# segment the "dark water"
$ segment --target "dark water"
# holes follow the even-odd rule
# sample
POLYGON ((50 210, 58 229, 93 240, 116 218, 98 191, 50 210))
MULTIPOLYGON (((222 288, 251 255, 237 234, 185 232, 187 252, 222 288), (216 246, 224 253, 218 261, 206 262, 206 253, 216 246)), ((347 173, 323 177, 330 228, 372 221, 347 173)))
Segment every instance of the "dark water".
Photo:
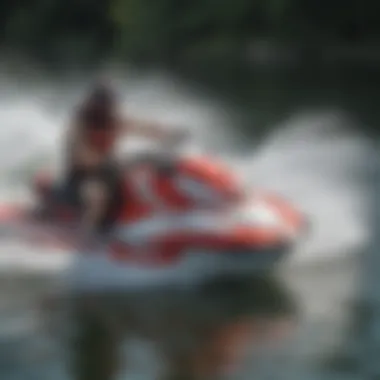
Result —
MULTIPOLYGON (((121 372, 121 378, 178 380, 193 379, 214 379, 235 369, 232 379, 310 379, 360 377, 366 366, 360 359, 360 348, 351 344, 364 335, 362 329, 352 333, 356 321, 352 302, 361 297, 364 262, 361 251, 347 257, 341 252, 323 252, 328 257, 330 253, 334 259, 305 263, 282 271, 271 278, 257 278, 232 280, 222 279, 196 291, 162 290, 129 294, 100 295, 59 303, 57 312, 49 305, 47 314, 41 313, 41 298, 51 286, 50 280, 16 278, 11 275, 2 279, 0 307, 2 323, 0 346, 0 377, 8 380, 37 379, 109 380, 121 372), (357 365, 353 370, 347 364, 358 358, 357 365)), ((308 110, 318 113, 327 108, 337 115, 343 112, 350 128, 369 136, 375 136, 380 114, 375 104, 380 92, 375 80, 369 80, 367 72, 335 69, 331 71, 302 72, 295 70, 236 74, 230 78, 203 78, 202 85, 234 108, 239 120, 239 129, 234 135, 245 150, 255 144, 264 144, 273 127, 296 112, 308 110)), ((363 182, 368 180, 368 173, 363 173, 363 182)), ((377 169, 370 169, 374 179, 377 169)), ((336 117, 336 124, 341 124, 340 116, 336 117)))

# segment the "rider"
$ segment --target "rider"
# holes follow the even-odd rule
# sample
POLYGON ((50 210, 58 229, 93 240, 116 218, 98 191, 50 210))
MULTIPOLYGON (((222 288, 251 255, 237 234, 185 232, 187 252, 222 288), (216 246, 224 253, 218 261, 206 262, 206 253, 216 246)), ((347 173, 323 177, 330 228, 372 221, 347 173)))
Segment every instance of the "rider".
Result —
POLYGON ((93 232, 106 216, 105 212, 113 208, 109 206, 119 207, 122 199, 119 173, 114 158, 115 142, 122 137, 134 134, 163 141, 177 142, 177 138, 183 137, 183 132, 165 130, 162 126, 155 123, 146 122, 129 118, 122 118, 119 113, 119 100, 115 91, 109 83, 96 83, 87 97, 77 110, 67 134, 66 149, 65 177, 64 184, 61 188, 60 195, 73 204, 79 206, 82 213, 82 226, 86 232, 93 232))

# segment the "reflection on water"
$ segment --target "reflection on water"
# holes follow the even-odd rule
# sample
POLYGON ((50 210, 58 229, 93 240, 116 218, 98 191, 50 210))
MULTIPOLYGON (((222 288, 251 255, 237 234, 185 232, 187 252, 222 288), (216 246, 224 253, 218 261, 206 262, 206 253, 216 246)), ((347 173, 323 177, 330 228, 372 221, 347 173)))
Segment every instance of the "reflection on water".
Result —
MULTIPOLYGON (((51 379, 71 379, 112 380, 120 372, 123 378, 134 378, 189 379, 213 378, 218 375, 233 374, 242 367, 247 359, 251 362, 259 359, 268 349, 272 352, 291 336, 296 326, 297 310, 294 300, 283 284, 270 278, 253 278, 236 280, 220 280, 207 284, 197 290, 164 290, 125 294, 100 294, 63 301, 49 302, 44 309, 44 320, 40 327, 33 324, 33 320, 42 321, 41 316, 32 315, 30 305, 25 309, 24 319, 30 322, 22 329, 14 323, 7 323, 8 331, 3 331, 0 345, 0 367, 5 379, 51 379)), ((38 298, 33 298, 31 293, 46 293, 46 285, 37 281, 30 286, 27 297, 25 290, 13 288, 12 292, 36 305, 38 298)), ((21 315, 22 311, 14 303, 12 309, 9 301, 7 309, 14 311, 10 318, 21 315)))
POLYGON ((165 289, 124 294, 99 294, 73 299, 40 297, 50 293, 51 284, 38 279, 25 282, 20 279, 0 285, 7 291, 8 297, 4 294, 2 316, 3 327, 0 337, 0 370, 5 379, 67 380, 150 379, 170 380, 197 379, 213 379, 223 375, 235 379, 249 379, 254 375, 261 379, 271 374, 274 378, 289 376, 305 379, 307 372, 336 347, 347 322, 346 307, 354 288, 356 260, 325 264, 317 268, 313 266, 285 273, 279 278, 260 277, 241 279, 222 279, 206 284, 198 290, 165 289), (320 281, 322 271, 325 281, 320 281))
POLYGON ((162 379, 192 379, 213 378, 218 375, 233 373, 243 364, 249 349, 251 360, 264 353, 263 348, 269 343, 279 343, 293 330, 296 313, 294 302, 282 284, 268 278, 255 278, 247 280, 222 280, 208 284, 196 291, 178 291, 172 290, 123 295, 98 295, 75 300, 71 305, 76 328, 69 345, 71 369, 75 379, 81 380, 90 379, 113 379, 113 375, 123 369, 128 372, 136 370, 136 359, 124 349, 131 341, 136 348, 136 339, 148 343, 158 356, 158 370, 162 379), (254 349, 259 350, 252 356, 254 349))

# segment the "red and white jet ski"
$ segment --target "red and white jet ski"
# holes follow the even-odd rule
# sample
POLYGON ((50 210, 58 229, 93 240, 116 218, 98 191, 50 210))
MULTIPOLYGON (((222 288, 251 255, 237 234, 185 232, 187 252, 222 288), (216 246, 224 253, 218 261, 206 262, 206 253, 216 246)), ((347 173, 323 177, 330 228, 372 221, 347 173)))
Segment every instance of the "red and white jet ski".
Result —
MULTIPOLYGON (((52 220, 41 222, 23 205, 4 205, 0 207, 0 236, 18 236, 27 241, 29 246, 39 247, 38 257, 55 260, 59 257, 65 261, 70 284, 80 289, 111 288, 191 282, 225 274, 251 273, 260 270, 270 270, 282 258, 287 255, 299 238, 304 235, 306 224, 305 217, 288 202, 273 194, 257 191, 234 200, 228 207, 209 208, 205 198, 205 207, 194 209, 190 204, 174 194, 170 184, 164 180, 160 182, 158 175, 150 185, 157 187, 158 193, 162 192, 162 202, 166 207, 157 207, 149 204, 149 195, 143 193, 139 164, 135 169, 130 167, 125 176, 126 191, 130 191, 135 179, 139 178, 137 193, 140 197, 129 204, 128 208, 121 211, 118 219, 113 227, 110 239, 90 249, 77 246, 74 232, 75 218, 68 207, 61 207, 52 220)), ((232 181, 229 169, 207 157, 184 157, 179 159, 175 167, 189 169, 201 181, 227 198, 232 195, 242 193, 237 182, 232 181)), ((39 180, 39 192, 48 192, 49 185, 42 186, 39 180)), ((153 175, 157 174, 153 166, 153 175)))

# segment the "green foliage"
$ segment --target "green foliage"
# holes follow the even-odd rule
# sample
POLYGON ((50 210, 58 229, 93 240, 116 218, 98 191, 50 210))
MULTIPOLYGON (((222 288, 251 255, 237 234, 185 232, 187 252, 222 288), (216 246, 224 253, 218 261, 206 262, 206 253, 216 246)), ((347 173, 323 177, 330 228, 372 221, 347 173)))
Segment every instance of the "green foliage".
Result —
POLYGON ((164 61, 231 60, 240 58, 249 44, 257 38, 268 38, 295 43, 303 43, 312 37, 313 43, 326 41, 341 41, 345 42, 362 41, 368 39, 379 40, 380 24, 377 22, 375 4, 372 0, 363 0, 360 4, 338 0, 310 0, 306 2, 299 0, 116 0, 3 0, 0 5, 0 43, 8 48, 22 51, 50 60, 64 60, 92 61, 110 55, 145 61, 164 61))

